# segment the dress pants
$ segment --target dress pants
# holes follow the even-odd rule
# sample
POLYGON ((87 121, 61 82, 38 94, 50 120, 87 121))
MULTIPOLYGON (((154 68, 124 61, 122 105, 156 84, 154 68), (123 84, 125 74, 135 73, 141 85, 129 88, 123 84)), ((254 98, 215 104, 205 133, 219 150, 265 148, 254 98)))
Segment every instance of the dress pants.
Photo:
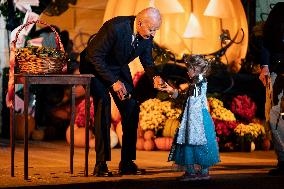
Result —
MULTIPOLYGON (((122 138, 121 161, 130 161, 136 159, 136 150, 137 130, 139 118, 139 106, 137 102, 134 98, 134 94, 131 94, 132 98, 121 101, 118 97, 116 93, 111 89, 106 87, 98 78, 94 77, 91 82, 91 95, 94 99, 94 116, 95 120, 94 125, 95 143, 96 157, 96 161, 110 161, 111 159, 110 137, 111 115, 111 103, 110 92, 120 112, 122 121, 122 128, 123 134, 122 138)), ((121 78, 119 78, 124 84, 128 92, 132 93, 133 89, 133 84, 129 84, 121 78)))

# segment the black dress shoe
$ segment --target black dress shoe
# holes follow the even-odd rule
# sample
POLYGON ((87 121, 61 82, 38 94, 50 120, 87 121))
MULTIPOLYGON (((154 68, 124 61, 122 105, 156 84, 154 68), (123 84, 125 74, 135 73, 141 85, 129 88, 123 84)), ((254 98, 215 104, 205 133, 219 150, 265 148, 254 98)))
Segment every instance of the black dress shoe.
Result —
POLYGON ((146 170, 144 169, 139 169, 136 164, 132 161, 123 162, 121 161, 119 165, 119 174, 122 175, 142 175, 146 174, 146 170))
POLYGON ((97 162, 94 169, 93 175, 97 177, 112 177, 113 175, 111 171, 109 171, 107 166, 106 162, 97 162))

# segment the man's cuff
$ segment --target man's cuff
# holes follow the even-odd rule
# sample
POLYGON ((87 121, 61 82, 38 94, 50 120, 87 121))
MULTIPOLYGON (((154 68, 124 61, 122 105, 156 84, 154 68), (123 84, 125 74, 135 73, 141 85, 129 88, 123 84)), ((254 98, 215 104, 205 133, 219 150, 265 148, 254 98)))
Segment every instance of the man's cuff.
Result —
POLYGON ((115 81, 113 84, 110 84, 112 85, 108 88, 113 88, 113 86, 120 80, 115 81))
POLYGON ((169 95, 170 97, 175 99, 176 98, 178 97, 178 90, 176 89, 175 88, 173 94, 169 95))

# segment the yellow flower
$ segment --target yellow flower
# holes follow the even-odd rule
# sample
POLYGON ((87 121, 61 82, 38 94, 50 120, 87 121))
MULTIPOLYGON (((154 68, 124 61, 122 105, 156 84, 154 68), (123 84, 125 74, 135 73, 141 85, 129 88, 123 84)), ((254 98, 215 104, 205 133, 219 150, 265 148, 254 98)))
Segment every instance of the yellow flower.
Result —
POLYGON ((256 123, 250 123, 247 125, 240 123, 234 130, 237 136, 246 136, 252 140, 256 139, 258 136, 266 134, 265 133, 264 126, 260 124, 256 123))
POLYGON ((181 113, 181 109, 176 108, 172 108, 172 103, 169 101, 162 101, 158 99, 154 98, 155 99, 150 99, 142 103, 140 106, 139 122, 142 129, 145 130, 151 129, 157 131, 163 128, 167 119, 174 118, 178 118, 181 113))
POLYGON ((219 107, 212 110, 211 113, 212 118, 225 121, 236 121, 236 119, 233 113, 229 110, 223 107, 219 106, 219 107))
POLYGON ((211 97, 209 98, 208 99, 208 103, 211 109, 220 108, 218 107, 223 107, 223 105, 224 107, 223 102, 216 98, 211 97))

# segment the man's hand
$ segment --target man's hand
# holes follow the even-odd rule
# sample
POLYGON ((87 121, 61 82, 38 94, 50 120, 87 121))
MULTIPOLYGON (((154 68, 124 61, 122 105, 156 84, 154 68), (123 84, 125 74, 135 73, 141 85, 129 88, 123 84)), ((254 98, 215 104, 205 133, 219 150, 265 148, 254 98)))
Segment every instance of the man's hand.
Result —
POLYGON ((265 87, 267 83, 267 76, 269 76, 270 75, 268 66, 263 66, 261 70, 261 72, 259 76, 259 78, 262 82, 265 87))
POLYGON ((112 87, 115 92, 116 92, 120 100, 125 100, 127 95, 128 94, 124 84, 119 80, 113 84, 112 87))
POLYGON ((171 96, 169 97, 176 98, 178 95, 178 90, 174 88, 167 83, 165 82, 163 85, 163 87, 157 88, 158 90, 166 92, 171 96))
POLYGON ((165 81, 162 87, 158 86, 159 87, 155 88, 161 91, 168 92, 166 93, 172 94, 173 92, 172 91, 174 90, 173 87, 172 87, 167 83, 165 81))

